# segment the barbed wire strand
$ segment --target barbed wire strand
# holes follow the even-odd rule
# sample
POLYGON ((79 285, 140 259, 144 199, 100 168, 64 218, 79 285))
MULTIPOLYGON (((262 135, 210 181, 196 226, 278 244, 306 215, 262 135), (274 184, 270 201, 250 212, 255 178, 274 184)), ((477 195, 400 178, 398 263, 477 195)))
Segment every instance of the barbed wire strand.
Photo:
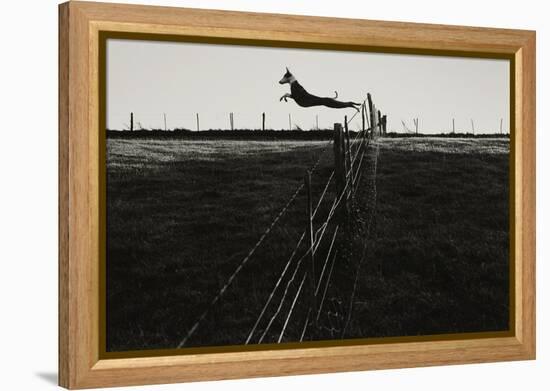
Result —
POLYGON ((309 318, 311 314, 311 308, 309 308, 308 311, 306 318, 306 320, 301 334, 300 341, 301 342, 302 342, 306 332, 308 326, 309 320, 309 318))
POLYGON ((328 180, 321 195, 314 211, 312 214, 312 219, 315 218, 315 217, 320 206, 323 200, 329 186, 333 178, 335 173, 334 170, 333 170, 330 175, 328 180))
POLYGON ((339 226, 337 225, 335 229, 329 249, 323 266, 315 292, 316 297, 318 293, 323 279, 326 267, 330 258, 335 240, 338 232, 339 226))
POLYGON ((278 339, 277 343, 280 343, 282 339, 287 326, 290 318, 292 314, 296 303, 301 293, 304 282, 305 281, 308 274, 309 273, 305 272, 297 292, 295 296, 288 314, 278 339))
POLYGON ((305 236, 305 231, 303 232, 298 242, 285 266, 269 296, 256 321, 245 342, 245 345, 249 343, 266 311, 270 303, 273 298, 276 291, 287 272, 292 261, 305 236))
POLYGON ((262 342, 266 335, 269 331, 273 323, 280 312, 289 290, 290 285, 291 285, 295 278, 299 268, 300 268, 302 262, 311 251, 310 249, 300 258, 289 281, 287 283, 282 297, 280 301, 277 309, 273 316, 272 316, 258 342, 259 345, 262 342))
POLYGON ((323 307, 324 301, 329 287, 333 269, 334 268, 335 260, 337 256, 338 251, 335 251, 334 255, 332 258, 331 264, 331 268, 330 268, 327 280, 323 294, 322 299, 319 306, 316 318, 317 322, 319 320, 320 314, 323 307))

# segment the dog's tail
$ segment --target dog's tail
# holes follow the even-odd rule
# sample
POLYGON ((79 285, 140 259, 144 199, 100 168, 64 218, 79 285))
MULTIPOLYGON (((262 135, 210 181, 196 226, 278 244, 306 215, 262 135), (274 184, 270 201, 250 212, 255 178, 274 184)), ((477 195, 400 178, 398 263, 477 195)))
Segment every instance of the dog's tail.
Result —
POLYGON ((338 98, 338 94, 337 91, 334 91, 335 95, 336 96, 332 99, 337 99, 338 98))

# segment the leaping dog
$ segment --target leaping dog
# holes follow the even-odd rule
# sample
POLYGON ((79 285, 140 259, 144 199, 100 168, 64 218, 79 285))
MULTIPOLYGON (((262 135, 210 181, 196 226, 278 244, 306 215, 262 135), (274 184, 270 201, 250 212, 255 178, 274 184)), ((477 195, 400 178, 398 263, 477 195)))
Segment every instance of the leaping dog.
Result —
POLYGON ((297 104, 302 107, 323 106, 331 108, 353 108, 359 111, 359 109, 355 106, 361 106, 361 104, 349 101, 350 102, 344 102, 336 100, 339 96, 335 90, 335 98, 325 97, 318 97, 307 92, 299 83, 289 70, 287 67, 286 72, 283 77, 279 82, 279 84, 284 84, 289 83, 290 85, 291 92, 283 95, 279 100, 287 102, 287 98, 293 98, 297 104))

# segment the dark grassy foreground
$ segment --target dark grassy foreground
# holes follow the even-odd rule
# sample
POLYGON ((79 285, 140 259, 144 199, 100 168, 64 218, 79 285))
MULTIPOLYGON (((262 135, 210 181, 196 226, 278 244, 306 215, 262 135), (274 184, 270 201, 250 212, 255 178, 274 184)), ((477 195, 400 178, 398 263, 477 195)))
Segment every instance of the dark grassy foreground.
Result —
MULTIPOLYGON (((318 157, 327 141, 277 141, 174 139, 110 139, 108 143, 107 251, 107 350, 112 351, 175 347, 180 341, 302 181, 304 173, 318 157)), ((351 322, 346 333, 347 338, 415 335, 508 329, 508 139, 381 139, 377 181, 377 206, 366 259, 361 265, 351 322)), ((305 226, 305 196, 302 192, 280 223, 235 280, 213 312, 207 316, 188 346, 225 345, 243 342, 305 226)), ((339 337, 347 316, 348 303, 360 254, 352 251, 338 260, 319 330, 311 335, 339 337)), ((330 147, 313 178, 313 194, 318 196, 333 166, 330 147)), ((360 220, 367 211, 368 188, 357 192, 355 210, 360 220)))
MULTIPOLYGON (((133 349, 175 347, 181 340, 303 180, 305 172, 317 159, 327 141, 297 141, 108 139, 107 196, 107 350, 115 351, 133 349)), ((235 344, 244 341, 283 266, 305 227, 305 196, 303 191, 266 242, 259 248, 211 314, 205 320, 190 342, 190 346, 235 344)), ((324 154, 311 186, 314 194, 319 194, 332 168, 331 153, 324 154)))
POLYGON ((368 257, 362 266, 353 314, 353 327, 347 337, 376 337, 507 330, 509 317, 509 192, 509 141, 505 139, 458 140, 429 138, 382 140, 378 164, 377 187, 378 198, 375 225, 369 245, 368 257))

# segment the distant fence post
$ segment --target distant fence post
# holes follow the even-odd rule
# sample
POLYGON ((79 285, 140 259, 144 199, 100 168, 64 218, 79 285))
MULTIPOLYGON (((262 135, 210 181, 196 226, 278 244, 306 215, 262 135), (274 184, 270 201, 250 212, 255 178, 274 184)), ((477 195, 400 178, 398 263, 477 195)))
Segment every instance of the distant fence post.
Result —
POLYGON ((132 111, 130 114, 130 131, 133 131, 133 118, 134 116, 132 111))
POLYGON ((197 131, 200 131, 199 113, 196 113, 196 119, 197 131))
POLYGON ((307 207, 306 205, 307 213, 307 228, 309 240, 309 246, 311 266, 309 280, 310 278, 310 287, 311 295, 310 297, 313 314, 317 314, 317 302, 315 292, 316 279, 315 268, 314 240, 313 227, 313 212, 312 205, 311 182, 311 172, 308 170, 305 176, 305 185, 307 193, 307 207))
POLYGON ((289 112, 288 116, 289 126, 289 131, 293 130, 292 129, 291 120, 291 115, 289 112))
POLYGON ((382 122, 383 134, 386 135, 387 133, 387 115, 384 114, 382 118, 382 122))
POLYGON ((262 131, 265 131, 265 112, 263 112, 262 115, 262 131))

